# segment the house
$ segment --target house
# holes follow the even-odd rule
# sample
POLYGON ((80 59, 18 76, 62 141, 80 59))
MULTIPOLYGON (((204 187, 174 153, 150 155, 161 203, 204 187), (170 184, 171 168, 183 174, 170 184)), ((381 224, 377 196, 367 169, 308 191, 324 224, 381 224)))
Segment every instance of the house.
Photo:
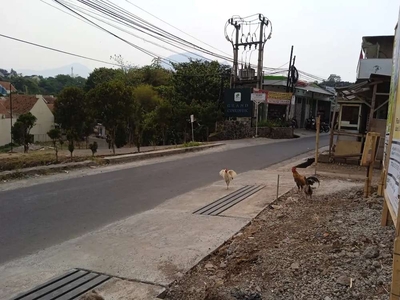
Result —
MULTIPOLYGON (((296 119, 300 128, 304 127, 306 119, 312 116, 315 117, 319 115, 321 116, 321 121, 330 122, 331 116, 331 109, 334 98, 334 93, 314 83, 310 83, 298 80, 294 88, 294 103, 286 102, 281 104, 268 104, 268 110, 267 117, 270 117, 277 113, 281 115, 290 107, 290 116, 296 119)), ((287 77, 283 76, 264 76, 263 89, 276 92, 286 92, 287 77)))
POLYGON ((12 92, 14 93, 18 91, 17 90, 11 83, 12 82, 0 81, 0 95, 9 95, 11 91, 12 92))
POLYGON ((34 142, 41 142, 50 141, 47 132, 54 127, 54 117, 43 96, 39 95, 20 95, 16 94, 11 96, 12 104, 12 110, 9 96, 0 100, 0 146, 10 143, 11 137, 11 122, 15 123, 19 115, 31 112, 37 119, 35 126, 32 128, 31 133, 34 137, 34 142))
POLYGON ((57 98, 52 95, 44 95, 43 97, 46 103, 46 104, 53 113, 54 113, 54 105, 57 98))
POLYGON ((335 153, 333 153, 333 137, 330 143, 330 157, 353 157, 358 160, 360 158, 367 131, 380 132, 381 137, 377 153, 377 160, 383 160, 384 139, 386 128, 390 87, 390 83, 392 72, 392 61, 394 41, 394 36, 368 36, 362 38, 362 48, 358 62, 356 74, 356 83, 345 87, 336 87, 337 95, 337 103, 340 105, 337 128, 333 131, 333 136, 337 136, 335 148, 335 153))

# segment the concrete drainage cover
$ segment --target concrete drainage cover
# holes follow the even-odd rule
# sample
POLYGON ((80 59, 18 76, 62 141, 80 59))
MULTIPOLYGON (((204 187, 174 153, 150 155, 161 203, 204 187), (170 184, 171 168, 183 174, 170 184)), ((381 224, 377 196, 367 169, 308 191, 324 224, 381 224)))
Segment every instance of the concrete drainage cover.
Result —
POLYGON ((265 187, 265 185, 247 185, 215 201, 195 211, 193 214, 199 214, 204 215, 217 216, 233 206, 259 191, 265 187))
POLYGON ((112 277, 89 271, 77 269, 74 269, 41 285, 38 286, 12 299, 13 300, 54 300, 52 299, 63 300, 77 299, 82 295, 108 280, 112 277))

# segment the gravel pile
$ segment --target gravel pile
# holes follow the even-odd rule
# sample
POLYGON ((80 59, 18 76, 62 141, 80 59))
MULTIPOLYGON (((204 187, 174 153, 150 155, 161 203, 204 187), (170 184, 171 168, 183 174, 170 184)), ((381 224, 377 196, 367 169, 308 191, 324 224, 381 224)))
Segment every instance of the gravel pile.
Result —
MULTIPOLYGON (((354 188, 331 194, 325 194, 308 201, 293 191, 287 194, 262 212, 253 222, 189 272, 171 287, 165 299, 233 299, 321 299, 326 300, 343 299, 388 299, 390 289, 394 227, 381 227, 380 222, 383 200, 374 194, 371 198, 363 199, 361 188, 354 188)), ((329 180, 324 180, 324 185, 329 186, 329 180)))

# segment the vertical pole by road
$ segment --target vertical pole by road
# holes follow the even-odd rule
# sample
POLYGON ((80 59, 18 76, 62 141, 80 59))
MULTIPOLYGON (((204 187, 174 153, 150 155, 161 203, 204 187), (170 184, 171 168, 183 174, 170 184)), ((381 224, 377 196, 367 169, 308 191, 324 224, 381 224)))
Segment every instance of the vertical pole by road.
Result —
POLYGON ((194 125, 193 127, 194 119, 194 115, 192 115, 194 114, 190 115, 191 126, 192 136, 192 142, 194 142, 194 125))
POLYGON ((258 59, 258 63, 257 68, 258 66, 257 73, 257 86, 260 90, 262 89, 263 81, 263 75, 262 77, 263 69, 263 33, 265 18, 261 19, 261 14, 260 17, 260 36, 259 40, 258 59))
MULTIPOLYGON (((291 63, 291 68, 294 67, 296 58, 296 54, 293 58, 292 65, 291 63)), ((293 82, 292 81, 291 87, 291 91, 293 94, 294 90, 294 87, 295 83, 293 82)))
POLYGON ((319 115, 316 120, 316 138, 315 155, 315 175, 317 171, 318 160, 319 148, 319 144, 320 126, 320 115, 319 115))
POLYGON ((291 49, 290 58, 288 72, 287 81, 286 92, 289 92, 289 81, 291 68, 292 62, 293 50, 294 46, 292 44, 291 49))
POLYGON ((238 25, 236 21, 234 25, 236 33, 235 36, 234 56, 233 71, 231 83, 231 88, 235 88, 236 86, 236 79, 238 71, 238 56, 239 44, 239 31, 241 26, 240 24, 238 25))
POLYGON ((13 144, 12 129, 13 123, 12 125, 13 115, 12 98, 12 84, 10 81, 10 126, 11 124, 10 129, 10 137, 11 145, 10 143, 11 148, 10 152, 13 152, 13 144))
POLYGON ((258 108, 259 104, 258 102, 254 102, 256 114, 256 125, 255 136, 257 139, 258 135, 258 108))

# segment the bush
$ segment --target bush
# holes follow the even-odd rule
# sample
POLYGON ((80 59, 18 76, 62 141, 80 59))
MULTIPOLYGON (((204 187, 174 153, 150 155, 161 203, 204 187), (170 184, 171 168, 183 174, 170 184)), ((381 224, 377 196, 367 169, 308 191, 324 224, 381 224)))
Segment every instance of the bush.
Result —
POLYGON ((97 152, 98 146, 97 142, 95 141, 89 145, 89 147, 92 152, 92 156, 93 158, 96 152, 97 152))

